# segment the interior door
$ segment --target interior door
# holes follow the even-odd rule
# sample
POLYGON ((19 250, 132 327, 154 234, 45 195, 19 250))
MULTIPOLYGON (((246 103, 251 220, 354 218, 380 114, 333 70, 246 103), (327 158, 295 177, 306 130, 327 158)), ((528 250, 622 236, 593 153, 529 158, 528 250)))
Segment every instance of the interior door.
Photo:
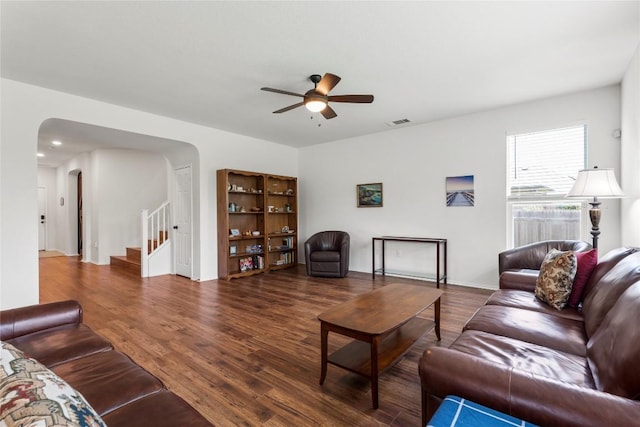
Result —
POLYGON ((192 222, 191 218, 192 214, 192 198, 191 187, 192 175, 190 166, 175 169, 176 190, 174 208, 174 250, 175 270, 176 274, 191 278, 192 274, 192 222))
POLYGON ((41 251, 46 250, 46 187, 37 187, 38 199, 38 250, 41 251))

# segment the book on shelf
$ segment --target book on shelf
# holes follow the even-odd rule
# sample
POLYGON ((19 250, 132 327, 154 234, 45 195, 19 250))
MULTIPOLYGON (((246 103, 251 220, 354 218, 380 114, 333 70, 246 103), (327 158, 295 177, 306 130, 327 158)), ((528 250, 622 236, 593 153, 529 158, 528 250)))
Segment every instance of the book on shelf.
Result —
POLYGON ((241 272, 245 272, 253 269, 253 261, 251 257, 245 257, 239 259, 239 267, 241 272))

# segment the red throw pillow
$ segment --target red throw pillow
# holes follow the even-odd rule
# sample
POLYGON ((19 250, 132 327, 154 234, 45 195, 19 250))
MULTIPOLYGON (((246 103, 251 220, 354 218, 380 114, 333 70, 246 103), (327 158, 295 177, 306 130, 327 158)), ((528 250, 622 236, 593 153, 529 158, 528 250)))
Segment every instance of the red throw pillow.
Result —
POLYGON ((576 308, 582 299, 582 295, 585 287, 590 276, 597 264, 597 249, 593 249, 586 252, 576 252, 577 262, 577 271, 574 280, 571 294, 568 302, 568 306, 576 308))

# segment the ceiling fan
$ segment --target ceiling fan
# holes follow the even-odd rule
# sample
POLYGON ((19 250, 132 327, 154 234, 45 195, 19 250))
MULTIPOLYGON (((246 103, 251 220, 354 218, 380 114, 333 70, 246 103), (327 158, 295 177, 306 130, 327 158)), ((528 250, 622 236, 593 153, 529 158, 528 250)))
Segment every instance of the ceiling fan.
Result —
POLYGON ((299 97, 303 97, 303 101, 275 111, 272 113, 282 113, 304 105, 309 111, 316 112, 321 112, 325 119, 330 119, 337 116, 336 112, 327 104, 331 102, 356 103, 372 103, 374 99, 374 95, 327 95, 337 84, 342 79, 334 74, 327 73, 323 76, 316 74, 310 76, 309 78, 314 84, 314 89, 307 91, 304 95, 284 90, 262 87, 260 90, 299 97))

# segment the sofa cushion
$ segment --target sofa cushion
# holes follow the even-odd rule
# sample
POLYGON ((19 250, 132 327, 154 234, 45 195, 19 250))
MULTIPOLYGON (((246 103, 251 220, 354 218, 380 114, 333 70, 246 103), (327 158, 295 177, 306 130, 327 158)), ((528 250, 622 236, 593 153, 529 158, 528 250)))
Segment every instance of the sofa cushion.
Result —
POLYGON ((83 394, 97 412, 102 416, 130 402, 163 389, 163 383, 133 361, 126 355, 116 351, 107 351, 98 353, 55 366, 52 370, 57 374, 62 377, 72 386, 83 394))
POLYGON ((0 394, 2 398, 2 403, 0 411, 0 424, 10 426, 18 425, 33 426, 50 425, 76 427, 106 427, 102 420, 87 402, 84 397, 63 380, 36 360, 27 357, 10 344, 0 342, 0 361, 2 369, 0 373, 0 394))
POLYGON ((75 323, 47 329, 37 332, 7 340, 11 344, 25 352, 28 356, 36 359, 44 365, 49 367, 74 359, 98 352, 109 350, 113 348, 110 342, 94 332, 87 325, 75 323))
POLYGON ((480 331, 467 330, 451 345, 451 349, 476 356, 484 360, 517 369, 531 374, 535 374, 584 387, 595 388, 594 381, 585 357, 560 351, 508 337, 500 336, 480 331))
POLYGON ((464 330, 477 330, 512 338, 556 350, 581 356, 585 356, 587 339, 582 321, 530 310, 494 305, 486 305, 479 308, 471 319, 464 325, 464 330))
POLYGON ((497 305, 517 308, 541 312, 555 316, 564 317, 575 320, 582 321, 584 316, 575 308, 566 307, 562 310, 557 310, 542 302, 535 297, 532 292, 512 289, 501 289, 494 292, 485 303, 487 305, 497 305))
POLYGON ((640 279, 640 252, 636 252, 626 256, 620 260, 607 271, 598 282, 585 297, 583 303, 583 312, 587 336, 591 337, 597 331, 608 312, 613 307, 620 296, 629 286, 640 279))
POLYGON ((110 426, 126 427, 153 426, 183 426, 196 427, 205 426, 209 427, 212 425, 200 414, 193 409, 188 403, 178 396, 166 390, 158 392, 135 401, 116 410, 104 416, 104 421, 110 426))
POLYGON ((640 360, 640 327, 640 280, 627 288, 607 314, 600 327, 588 342, 587 351, 588 361, 591 367, 598 390, 624 397, 637 400, 640 396, 640 370, 637 365, 640 360))
POLYGON ((576 255, 571 251, 560 251, 556 249, 551 249, 544 259, 540 268, 540 272, 536 282, 535 293, 536 297, 559 310, 565 307, 570 296, 573 282, 577 270, 576 255))
POLYGON ((630 248, 623 247, 614 249, 599 257, 597 265, 591 274, 588 280, 583 293, 583 301, 591 292, 594 287, 598 284, 602 277, 606 274, 620 261, 630 255, 639 251, 640 251, 640 248, 630 248))
POLYGON ((340 262, 340 252, 338 251, 324 250, 326 251, 317 251, 311 252, 310 257, 311 261, 316 262, 340 262))
POLYGON ((576 308, 582 300, 582 297, 588 280, 597 264, 597 251, 594 249, 580 253, 576 253, 577 269, 568 303, 569 306, 576 308))

